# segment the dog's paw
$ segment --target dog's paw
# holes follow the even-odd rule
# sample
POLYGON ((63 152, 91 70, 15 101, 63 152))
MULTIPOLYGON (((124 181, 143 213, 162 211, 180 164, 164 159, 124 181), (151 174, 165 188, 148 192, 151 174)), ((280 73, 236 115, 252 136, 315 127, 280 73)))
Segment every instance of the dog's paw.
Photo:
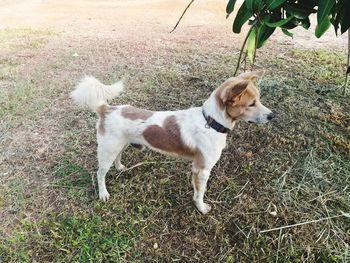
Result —
POLYGON ((124 165, 120 164, 121 165, 116 166, 116 168, 118 171, 122 171, 126 170, 126 167, 124 165))
POLYGON ((203 203, 200 205, 196 204, 197 209, 203 214, 207 214, 211 209, 211 206, 209 204, 203 203))
POLYGON ((106 191, 104 192, 99 193, 99 199, 105 202, 108 201, 108 200, 110 196, 110 194, 106 191))

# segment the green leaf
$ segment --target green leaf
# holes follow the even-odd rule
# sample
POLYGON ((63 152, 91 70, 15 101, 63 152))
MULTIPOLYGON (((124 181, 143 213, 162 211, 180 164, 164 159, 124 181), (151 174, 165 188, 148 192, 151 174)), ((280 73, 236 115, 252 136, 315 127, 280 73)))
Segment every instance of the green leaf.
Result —
POLYGON ((307 18, 301 21, 302 24, 301 24, 303 28, 308 29, 309 29, 311 25, 310 20, 311 19, 307 18))
POLYGON ((271 22, 266 21, 265 24, 270 27, 280 27, 288 22, 292 19, 293 19, 293 16, 291 16, 285 19, 283 19, 279 21, 271 23, 271 22))
POLYGON ((249 11, 253 11, 254 9, 253 10, 254 0, 245 0, 244 3, 249 11))
POLYGON ((350 1, 346 0, 340 0, 336 5, 334 8, 335 8, 335 14, 332 20, 331 21, 334 27, 336 35, 337 35, 341 20, 342 20, 345 13, 345 8, 346 2, 350 2, 350 1))
POLYGON ((229 0, 229 1, 226 7, 226 13, 227 13, 226 17, 227 19, 229 15, 233 12, 236 1, 237 0, 229 0))
POLYGON ((246 5, 248 10, 252 11, 253 12, 257 12, 261 11, 262 6, 263 8, 264 2, 261 0, 245 0, 244 2, 246 5))
POLYGON ((282 28, 290 30, 288 29, 292 29, 298 26, 299 24, 299 20, 295 18, 292 19, 292 20, 288 22, 281 26, 282 28))
POLYGON ((287 1, 285 0, 267 0, 267 9, 269 10, 273 10, 280 6, 285 2, 287 1))
POLYGON ((248 58, 249 58, 251 63, 253 63, 253 59, 256 45, 256 38, 257 30, 255 26, 254 26, 250 33, 248 37, 247 43, 245 49, 247 52, 248 58))
POLYGON ((236 33, 240 33, 241 31, 241 29, 244 23, 248 21, 253 15, 253 13, 247 9, 246 5, 243 3, 238 11, 233 24, 233 32, 236 33))
POLYGON ((319 38, 328 30, 331 25, 329 16, 326 16, 324 20, 320 23, 322 24, 317 24, 315 31, 315 34, 317 38, 319 38))
POLYGON ((312 9, 316 11, 318 11, 313 8, 318 5, 319 1, 320 0, 299 0, 298 2, 298 6, 299 6, 304 9, 310 10, 312 9))
POLYGON ((344 7, 343 12, 343 14, 342 18, 340 22, 341 28, 341 34, 342 34, 347 31, 350 27, 350 16, 349 12, 350 8, 350 1, 348 0, 347 0, 344 7))
POLYGON ((264 22, 258 29, 258 37, 257 48, 259 48, 263 46, 268 38, 270 37, 275 30, 277 28, 268 27, 264 22))
POLYGON ((290 32, 286 29, 282 28, 282 32, 286 35, 293 38, 293 33, 290 32))
POLYGON ((338 33, 338 29, 341 25, 341 32, 342 34, 348 30, 350 26, 350 17, 348 13, 348 10, 350 10, 350 1, 348 0, 339 0, 339 2, 332 8, 332 12, 334 12, 331 22, 333 24, 336 34, 338 33))
POLYGON ((320 0, 319 2, 317 14, 317 22, 319 26, 324 20, 327 15, 328 17, 330 13, 332 8, 336 2, 336 0, 320 0))
POLYGON ((349 30, 350 26, 350 15, 344 15, 344 16, 341 22, 341 34, 342 34, 348 30, 349 30))
POLYGON ((262 0, 255 0, 254 3, 254 7, 256 11, 262 11, 262 9, 264 6, 264 1, 262 0))
POLYGON ((298 5, 294 4, 295 5, 290 4, 286 4, 285 7, 285 9, 287 12, 288 13, 299 19, 304 19, 306 18, 311 14, 312 10, 307 11, 307 10, 299 8, 298 5))

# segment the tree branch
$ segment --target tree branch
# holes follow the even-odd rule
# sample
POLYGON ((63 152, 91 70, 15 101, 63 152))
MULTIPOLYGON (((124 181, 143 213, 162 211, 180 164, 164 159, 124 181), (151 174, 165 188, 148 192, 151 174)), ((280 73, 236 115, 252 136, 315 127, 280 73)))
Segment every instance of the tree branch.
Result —
POLYGON ((178 20, 176 24, 172 30, 169 32, 171 33, 175 30, 185 14, 190 6, 191 6, 194 1, 195 0, 191 0, 191 1, 187 6, 178 20))

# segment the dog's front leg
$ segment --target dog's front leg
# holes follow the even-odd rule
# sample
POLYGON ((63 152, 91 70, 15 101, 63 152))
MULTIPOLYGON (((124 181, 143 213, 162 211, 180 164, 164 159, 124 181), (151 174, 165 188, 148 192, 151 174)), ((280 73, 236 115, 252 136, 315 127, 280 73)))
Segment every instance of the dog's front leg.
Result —
POLYGON ((208 179, 209 179, 210 171, 209 169, 199 169, 195 167, 193 168, 192 181, 194 192, 193 200, 197 208, 202 214, 206 214, 207 213, 211 210, 211 206, 207 204, 203 201, 207 183, 208 179))

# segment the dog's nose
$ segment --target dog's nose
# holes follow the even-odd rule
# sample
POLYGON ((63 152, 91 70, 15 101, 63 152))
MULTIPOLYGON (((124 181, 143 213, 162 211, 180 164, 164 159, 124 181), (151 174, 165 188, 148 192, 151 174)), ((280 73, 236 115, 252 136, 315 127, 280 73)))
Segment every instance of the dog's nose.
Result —
POLYGON ((271 121, 274 117, 275 119, 275 115, 272 111, 271 113, 267 115, 267 120, 271 121))

